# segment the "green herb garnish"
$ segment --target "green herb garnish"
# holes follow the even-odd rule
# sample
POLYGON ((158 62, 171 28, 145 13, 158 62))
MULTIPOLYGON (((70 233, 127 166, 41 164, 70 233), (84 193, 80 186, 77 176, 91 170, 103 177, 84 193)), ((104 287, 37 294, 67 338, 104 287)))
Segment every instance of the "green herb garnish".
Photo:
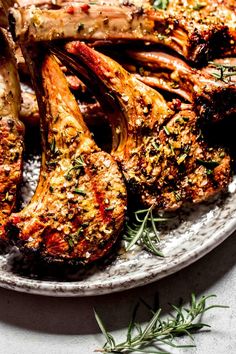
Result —
POLYGON ((110 206, 110 207, 105 208, 105 211, 110 211, 114 210, 114 207, 110 206))
POLYGON ((153 4, 153 8, 156 10, 166 10, 169 4, 169 0, 154 0, 153 4))
POLYGON ((51 142, 49 147, 50 153, 50 155, 51 161, 47 161, 47 165, 52 165, 56 163, 55 159, 61 154, 60 150, 56 148, 56 141, 54 136, 51 142))
POLYGON ((123 238, 127 243, 126 247, 126 251, 128 251, 136 244, 145 249, 151 253, 157 256, 163 257, 163 253, 157 248, 157 244, 160 240, 157 229, 156 223, 165 221, 169 219, 158 217, 154 217, 153 213, 153 209, 154 205, 147 209, 135 211, 133 215, 134 222, 128 222, 126 225, 123 238))
POLYGON ((184 161, 187 157, 188 156, 187 153, 183 153, 185 154, 182 154, 178 157, 177 162, 178 165, 184 162, 184 161))
POLYGON ((86 196, 86 192, 83 190, 75 188, 74 193, 84 196, 86 196))
POLYGON ((78 32, 82 31, 84 28, 84 24, 83 23, 79 23, 77 29, 78 32))
POLYGON ((72 174, 70 173, 74 170, 76 170, 78 175, 79 175, 81 170, 85 165, 85 164, 82 157, 80 156, 74 160, 73 165, 64 176, 66 180, 70 181, 72 178, 72 174))
POLYGON ((227 64, 222 64, 213 62, 209 62, 210 66, 215 68, 218 71, 216 72, 209 73, 217 80, 219 80, 227 83, 230 82, 231 77, 236 76, 236 66, 227 64))
POLYGON ((165 132, 169 137, 170 133, 170 132, 167 126, 164 126, 163 128, 165 132))
POLYGON ((193 10, 198 11, 206 7, 206 4, 204 3, 199 3, 197 1, 193 7, 192 6, 193 10))
POLYGON ((49 190, 52 194, 54 190, 55 189, 51 186, 49 186, 49 190))
POLYGON ((94 309, 95 318, 99 327, 105 338, 106 342, 102 349, 95 351, 102 353, 133 353, 164 354, 169 352, 160 349, 161 344, 176 348, 186 348, 195 347, 194 343, 187 345, 178 345, 176 338, 180 336, 188 336, 193 342, 194 340, 192 334, 204 328, 211 328, 208 324, 201 322, 202 315, 211 309, 218 308, 228 308, 228 306, 215 305, 215 304, 207 306, 206 303, 209 299, 215 297, 214 295, 202 296, 198 301, 193 293, 191 297, 190 305, 187 307, 171 305, 172 313, 168 318, 161 319, 161 308, 155 310, 153 309, 143 301, 142 302, 147 308, 151 315, 149 322, 145 325, 136 322, 136 316, 139 304, 136 305, 133 312, 132 318, 128 326, 126 338, 123 342, 117 343, 115 338, 107 330, 103 322, 95 310, 94 309))
POLYGON ((215 161, 211 160, 209 161, 205 161, 201 159, 196 159, 197 163, 200 163, 198 164, 202 165, 208 169, 213 169, 218 166, 219 166, 219 163, 215 161))
POLYGON ((182 197, 180 192, 179 191, 175 191, 173 192, 175 197, 175 198, 177 202, 181 201, 182 197))
POLYGON ((53 154, 55 154, 56 148, 56 143, 55 138, 54 136, 50 145, 50 152, 53 154))
POLYGON ((153 141, 152 144, 152 145, 158 152, 160 149, 160 148, 157 144, 157 143, 153 141))

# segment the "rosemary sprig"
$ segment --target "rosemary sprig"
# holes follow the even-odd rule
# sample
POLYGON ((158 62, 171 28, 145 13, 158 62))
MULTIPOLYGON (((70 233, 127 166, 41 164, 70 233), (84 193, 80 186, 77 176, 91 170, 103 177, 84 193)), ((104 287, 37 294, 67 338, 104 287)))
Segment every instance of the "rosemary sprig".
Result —
POLYGON ((210 66, 215 68, 217 70, 216 72, 212 72, 211 75, 217 80, 218 80, 222 81, 226 83, 230 82, 230 78, 233 76, 236 76, 236 66, 227 64, 222 64, 213 62, 209 62, 210 66))
POLYGON ((161 222, 168 220, 169 219, 158 217, 154 217, 153 213, 153 209, 154 205, 153 204, 150 208, 136 211, 133 216, 134 221, 130 223, 130 222, 127 223, 125 229, 123 238, 127 243, 126 247, 126 251, 128 251, 136 244, 140 246, 148 251, 153 254, 157 256, 164 257, 163 253, 157 248, 157 244, 160 240, 157 228, 156 223, 161 222))
POLYGON ((71 171, 76 170, 77 170, 77 174, 79 174, 81 170, 85 165, 84 161, 83 160, 82 156, 79 156, 78 158, 74 160, 73 166, 69 169, 64 177, 68 180, 71 180, 72 178, 71 171))
POLYGON ((207 311, 214 308, 226 308, 229 306, 213 305, 207 306, 206 303, 208 299, 215 297, 215 295, 203 296, 197 301, 194 294, 192 294, 189 307, 186 308, 181 305, 179 306, 171 305, 173 312, 168 318, 161 319, 161 309, 154 311, 147 305, 146 305, 149 310, 151 310, 151 317, 148 323, 144 326, 135 321, 138 306, 136 304, 133 315, 128 327, 126 338, 123 342, 117 343, 114 337, 106 330, 105 326, 95 310, 94 311, 96 320, 98 325, 106 339, 106 342, 102 349, 95 351, 102 353, 147 353, 152 354, 170 353, 160 348, 160 346, 165 345, 177 348, 195 347, 194 343, 186 345, 178 345, 175 338, 186 334, 193 342, 194 340, 192 334, 203 328, 211 328, 208 324, 201 322, 202 315, 207 311))

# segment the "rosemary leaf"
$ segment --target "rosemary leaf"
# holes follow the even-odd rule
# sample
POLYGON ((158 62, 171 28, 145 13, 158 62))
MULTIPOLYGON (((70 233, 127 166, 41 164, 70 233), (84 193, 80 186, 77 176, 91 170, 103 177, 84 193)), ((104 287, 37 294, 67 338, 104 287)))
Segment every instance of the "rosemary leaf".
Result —
POLYGON ((131 241, 127 247, 126 250, 129 251, 132 247, 133 245, 137 243, 137 242, 142 236, 144 232, 148 218, 149 214, 149 213, 148 211, 140 226, 136 234, 131 240, 131 241))
POLYGON ((216 70, 216 72, 212 72, 211 75, 217 80, 219 80, 228 83, 230 82, 231 77, 236 76, 236 66, 234 65, 226 64, 222 64, 213 62, 209 62, 210 66, 215 68, 216 70))
POLYGON ((109 344, 111 349, 115 346, 115 342, 112 335, 108 333, 101 319, 97 313, 95 309, 94 308, 94 312, 95 318, 99 327, 106 339, 107 340, 107 344, 109 344))
MULTIPOLYGON (((139 304, 135 306, 131 320, 128 329, 125 341, 117 343, 112 335, 106 330, 102 321, 96 312, 94 312, 96 320, 102 332, 106 339, 106 342, 101 350, 95 350, 102 353, 143 353, 164 354, 169 352, 158 349, 162 345, 167 345, 174 348, 185 348, 194 347, 194 344, 180 345, 176 342, 176 338, 182 335, 188 336, 194 342, 193 334, 205 327, 209 328, 209 325, 198 321, 204 313, 210 309, 217 308, 227 308, 227 306, 213 305, 206 307, 206 302, 215 295, 203 296, 197 301, 194 294, 192 294, 189 307, 184 309, 181 304, 181 306, 172 305, 172 309, 174 309, 174 313, 169 317, 164 320, 160 319, 161 311, 160 307, 157 311, 151 310, 151 314, 152 316, 149 321, 145 326, 135 322, 135 320, 139 304)), ((142 301, 146 307, 150 310, 144 301, 142 301)))
POLYGON ((138 303, 137 303, 134 309, 132 316, 132 318, 129 324, 127 334, 127 341, 130 345, 131 344, 132 334, 133 330, 134 330, 136 315, 140 304, 138 303))
POLYGON ((135 222, 127 222, 125 230, 123 239, 128 243, 126 247, 126 251, 128 251, 136 244, 140 246, 140 247, 157 256, 164 257, 163 253, 158 249, 157 245, 160 241, 160 240, 157 228, 156 223, 161 222, 168 220, 167 218, 154 217, 153 213, 153 209, 154 205, 148 209, 144 209, 134 212, 133 219, 131 216, 130 220, 135 219, 135 222))

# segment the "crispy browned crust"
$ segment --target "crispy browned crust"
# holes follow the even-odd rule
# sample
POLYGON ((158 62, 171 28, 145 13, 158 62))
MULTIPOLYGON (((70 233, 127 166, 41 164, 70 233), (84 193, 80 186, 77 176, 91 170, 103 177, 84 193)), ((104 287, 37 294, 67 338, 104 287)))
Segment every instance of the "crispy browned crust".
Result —
POLYGON ((131 58, 134 65, 127 66, 135 73, 137 78, 152 87, 173 93, 183 98, 194 105, 195 109, 204 121, 216 122, 236 113, 236 86, 234 82, 234 77, 227 82, 217 79, 205 70, 194 69, 181 59, 165 53, 161 52, 148 51, 144 52, 132 50, 127 52, 126 57, 131 58))
POLYGON ((17 73, 15 60, 12 51, 12 47, 5 31, 0 30, 0 238, 5 239, 5 225, 9 216, 14 208, 15 207, 18 187, 21 180, 22 172, 22 162, 23 142, 24 128, 22 124, 18 119, 20 106, 20 94, 19 79, 17 73))
POLYGON ((146 206, 155 205, 156 209, 169 210, 177 209, 186 202, 200 202, 225 189, 230 180, 230 158, 222 148, 214 148, 206 144, 201 135, 196 114, 189 110, 181 111, 177 114, 169 109, 167 104, 161 95, 132 76, 117 63, 109 58, 97 52, 80 42, 73 42, 66 45, 66 49, 70 54, 69 58, 57 50, 57 54, 75 71, 78 64, 78 74, 83 76, 84 72, 80 69, 82 64, 88 73, 83 78, 88 81, 92 74, 97 83, 97 96, 101 102, 105 101, 117 107, 113 114, 108 111, 108 116, 113 127, 113 136, 114 140, 112 154, 120 164, 130 191, 146 206), (118 115, 118 111, 123 112, 118 115))
POLYGON ((16 38, 23 42, 44 41, 49 41, 61 39, 73 39, 84 40, 92 42, 97 41, 110 41, 114 42, 127 41, 137 41, 147 43, 160 44, 168 47, 185 57, 185 58, 198 64, 206 63, 207 60, 217 57, 222 52, 229 52, 236 49, 232 43, 233 37, 228 26, 219 19, 215 20, 201 18, 201 21, 195 21, 195 18, 184 14, 180 10, 179 12, 156 10, 146 4, 140 7, 127 3, 113 6, 91 2, 80 2, 78 3, 67 3, 58 9, 38 8, 34 6, 10 10, 10 15, 12 32, 16 38))
POLYGON ((122 176, 114 159, 108 154, 101 151, 94 142, 83 120, 75 99, 69 90, 67 82, 59 66, 53 56, 47 56, 43 63, 41 75, 43 79, 42 87, 36 88, 43 96, 39 98, 42 115, 42 122, 44 141, 44 148, 40 178, 36 192, 29 205, 19 213, 13 214, 8 227, 13 230, 11 237, 18 246, 25 252, 34 252, 44 259, 51 262, 75 262, 90 263, 100 258, 107 253, 115 242, 123 226, 126 207, 126 191, 122 176))

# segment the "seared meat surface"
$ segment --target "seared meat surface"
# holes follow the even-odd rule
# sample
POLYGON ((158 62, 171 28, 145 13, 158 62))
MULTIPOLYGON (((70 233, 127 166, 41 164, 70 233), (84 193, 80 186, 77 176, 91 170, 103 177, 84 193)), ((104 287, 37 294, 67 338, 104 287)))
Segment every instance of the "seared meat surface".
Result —
POLYGON ((232 114, 236 114, 236 84, 230 78, 225 81, 217 79, 209 72, 198 70, 191 67, 185 62, 179 58, 173 56, 162 52, 154 52, 148 51, 144 52, 136 51, 129 51, 125 56, 134 60, 134 65, 127 65, 128 69, 133 70, 137 78, 152 87, 173 93, 193 104, 202 119, 214 122, 221 120, 232 114))
POLYGON ((162 3, 150 0, 119 0, 77 1, 19 0, 16 5, 13 0, 3 0, 3 9, 0 13, 0 27, 7 24, 7 13, 12 34, 16 42, 16 56, 21 79, 27 86, 22 85, 22 102, 20 111, 20 89, 14 60, 5 37, 1 33, 0 70, 0 235, 3 239, 7 229, 9 239, 26 254, 35 255, 47 263, 76 264, 87 264, 95 261, 107 254, 115 243, 123 227, 127 205, 126 186, 133 202, 154 212, 175 210, 188 203, 200 203, 226 189, 231 179, 231 159, 226 149, 214 144, 217 139, 207 140, 210 136, 208 121, 216 130, 225 122, 231 121, 236 112, 235 67, 217 62, 212 64, 210 60, 234 61, 224 58, 236 55, 236 26, 235 3, 231 0, 208 0, 202 4, 192 0, 170 0, 162 3), (19 114, 30 126, 40 121, 42 144, 42 165, 37 189, 31 201, 22 211, 11 214, 16 202, 16 194, 22 167, 23 129, 18 119, 19 114), (28 90, 30 76, 35 88, 28 90), (92 133, 95 125, 99 138, 92 133), (163 91, 168 101, 159 93, 158 89, 163 91))
POLYGON ((112 157, 98 148, 92 138, 84 122, 76 101, 69 89, 66 79, 57 62, 53 56, 47 56, 43 63, 41 72, 42 78, 42 85, 38 81, 37 91, 42 120, 43 147, 42 166, 38 186, 34 196, 29 204, 19 213, 13 214, 10 220, 9 227, 13 229, 12 237, 24 252, 36 252, 42 259, 52 262, 75 262, 88 263, 100 258, 107 253, 115 242, 122 228, 126 207, 126 190, 123 180, 116 163, 112 157))
POLYGON ((228 26, 219 18, 213 21, 212 18, 208 18, 195 21, 195 14, 191 17, 183 15, 183 11, 166 11, 155 9, 145 1, 142 6, 128 2, 111 5, 113 2, 104 5, 102 2, 96 3, 88 1, 80 2, 62 3, 62 7, 58 9, 38 8, 34 6, 28 6, 19 9, 13 8, 10 11, 12 21, 12 29, 16 38, 20 39, 22 42, 45 41, 64 39, 73 39, 86 40, 92 42, 140 41, 144 43, 149 43, 160 44, 168 47, 175 51, 187 59, 196 63, 205 63, 208 59, 213 58, 226 52, 234 51, 234 38, 228 26))
MULTIPOLYGON (((228 28, 228 32, 232 40, 228 43, 228 51, 226 46, 224 49, 224 43, 219 54, 221 56, 236 54, 235 42, 236 40, 236 5, 235 0, 207 0, 201 3, 198 3, 194 0, 170 0, 167 8, 167 12, 171 14, 177 13, 178 15, 183 17, 191 23, 199 24, 203 24, 215 26, 219 26, 224 25, 228 28)), ((217 45, 221 46, 220 41, 217 45)))
POLYGON ((5 225, 10 215, 16 204, 16 199, 18 187, 21 180, 22 172, 22 163, 23 141, 24 129, 23 124, 19 121, 20 99, 20 91, 19 80, 16 68, 16 64, 12 49, 12 44, 10 44, 9 39, 5 31, 0 30, 0 115, 0 238, 5 238, 5 225))
POLYGON ((146 206, 154 205, 157 210, 173 210, 179 208, 184 202, 199 202, 207 199, 221 190, 225 189, 230 180, 230 158, 222 148, 209 147, 203 139, 198 124, 198 118, 192 110, 184 110, 177 113, 169 109, 167 104, 161 95, 132 76, 117 63, 111 59, 97 52, 80 42, 67 43, 65 47, 69 54, 65 55, 61 50, 55 50, 59 58, 87 82, 97 82, 95 88, 98 99, 103 103, 113 129, 113 143, 112 154, 120 165, 126 180, 129 190, 146 206), (112 109, 108 109, 107 101, 112 109))

